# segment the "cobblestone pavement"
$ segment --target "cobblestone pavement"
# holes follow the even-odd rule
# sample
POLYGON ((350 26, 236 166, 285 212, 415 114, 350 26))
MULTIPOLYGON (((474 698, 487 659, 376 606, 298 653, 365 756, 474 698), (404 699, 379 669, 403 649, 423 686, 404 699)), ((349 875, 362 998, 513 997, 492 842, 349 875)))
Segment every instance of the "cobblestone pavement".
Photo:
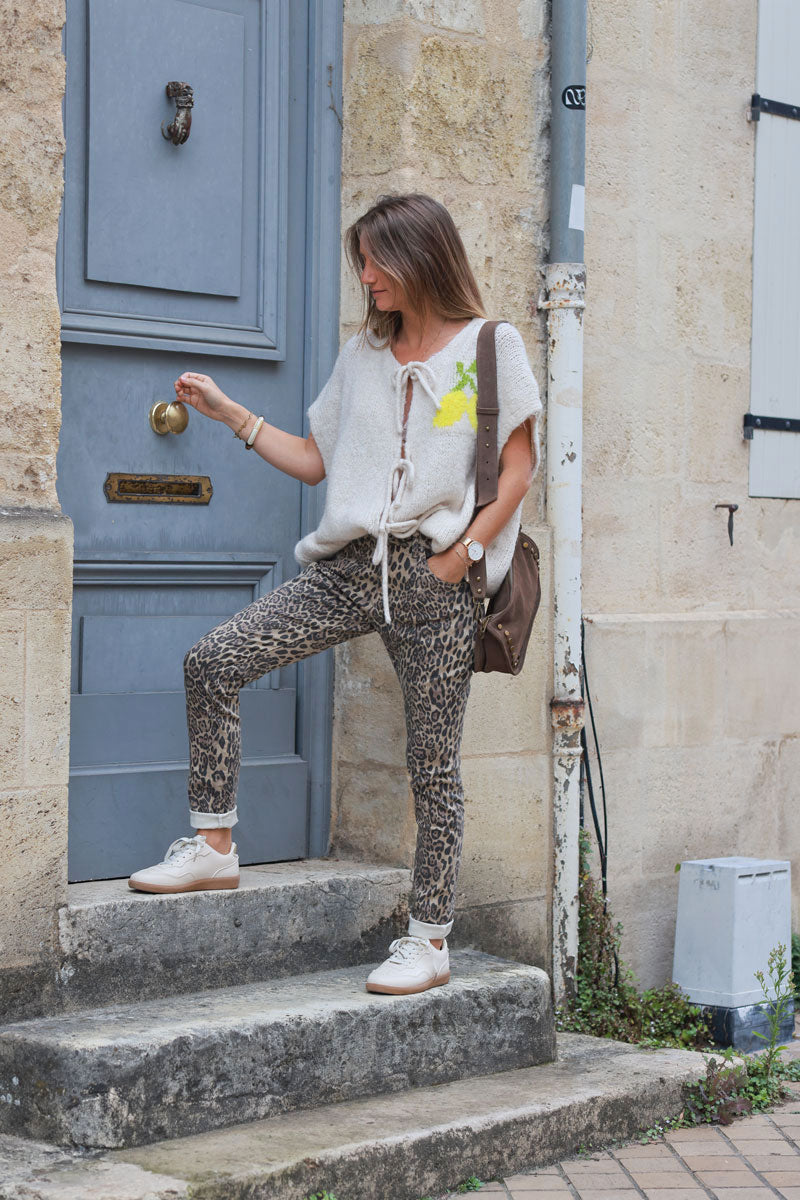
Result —
MULTIPOLYGON (((701 1200, 704 1196, 725 1200, 762 1200, 776 1196, 791 1200, 800 1200, 800 1084, 790 1084, 793 1097, 770 1113, 738 1118, 728 1127, 708 1125, 670 1131, 660 1140, 644 1144, 634 1141, 599 1152, 566 1159, 557 1164, 484 1185, 472 1196, 503 1197, 507 1200, 618 1200, 701 1200)), ((786 1058, 800 1058, 800 1040, 796 1031, 792 1044, 783 1051, 786 1058)), ((451 1193, 445 1200, 465 1200, 462 1193, 451 1193)))

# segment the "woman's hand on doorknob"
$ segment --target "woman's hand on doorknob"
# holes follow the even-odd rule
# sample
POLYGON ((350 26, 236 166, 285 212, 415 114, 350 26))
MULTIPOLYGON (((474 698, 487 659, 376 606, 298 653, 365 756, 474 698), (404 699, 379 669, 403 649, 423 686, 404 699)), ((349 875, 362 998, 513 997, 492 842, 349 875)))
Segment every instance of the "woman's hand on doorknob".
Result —
POLYGON ((174 383, 177 400, 192 407, 203 415, 215 420, 225 421, 234 406, 234 402, 221 390, 211 377, 199 373, 185 372, 174 383))

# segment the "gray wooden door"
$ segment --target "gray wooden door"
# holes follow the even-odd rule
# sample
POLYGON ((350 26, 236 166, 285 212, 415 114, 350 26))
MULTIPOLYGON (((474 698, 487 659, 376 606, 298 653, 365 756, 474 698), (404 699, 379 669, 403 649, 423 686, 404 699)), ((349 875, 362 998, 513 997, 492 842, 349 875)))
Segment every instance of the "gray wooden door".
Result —
MULTIPOLYGON (((273 424, 301 433, 304 408, 336 352, 335 304, 319 317, 308 298, 331 295, 338 239, 337 119, 330 103, 337 83, 338 5, 268 0, 68 0, 65 40, 67 64, 65 193, 58 255, 63 334, 63 422, 58 464, 59 499, 75 525, 69 869, 71 880, 121 876, 161 856, 170 840, 187 830, 186 767, 188 757, 182 678, 183 654, 204 631, 297 572, 293 544, 316 518, 318 503, 295 481, 244 450, 225 427, 190 412, 185 432, 160 434, 151 429, 148 412, 155 403, 175 399, 171 383, 183 369, 210 373, 228 393, 273 424), (177 112, 165 89, 169 81, 187 82, 194 91, 190 136, 180 145, 162 136, 177 112)), ((243 763, 238 801, 242 862, 289 859, 323 851, 327 840, 328 663, 326 656, 257 681, 242 692, 243 763)))

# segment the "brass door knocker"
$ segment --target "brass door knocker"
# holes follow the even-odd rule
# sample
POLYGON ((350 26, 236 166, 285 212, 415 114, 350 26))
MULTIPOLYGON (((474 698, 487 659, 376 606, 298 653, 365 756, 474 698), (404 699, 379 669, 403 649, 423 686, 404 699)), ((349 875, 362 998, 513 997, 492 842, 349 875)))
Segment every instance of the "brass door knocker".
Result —
POLYGON ((163 120, 161 126, 162 136, 176 145, 180 145, 186 142, 190 134, 192 121, 191 110, 193 106, 193 88, 186 82, 172 81, 166 84, 166 95, 171 100, 175 99, 176 107, 176 114, 174 119, 165 129, 163 120))

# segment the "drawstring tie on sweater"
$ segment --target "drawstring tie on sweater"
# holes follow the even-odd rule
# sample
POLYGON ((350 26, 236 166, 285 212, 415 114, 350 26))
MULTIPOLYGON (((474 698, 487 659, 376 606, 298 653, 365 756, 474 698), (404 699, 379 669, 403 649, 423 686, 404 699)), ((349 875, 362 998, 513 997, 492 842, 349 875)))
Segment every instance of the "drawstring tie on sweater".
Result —
MULTIPOLYGON (((380 564, 383 610, 384 618, 387 624, 392 624, 388 595, 388 570, 389 534, 402 539, 411 537, 418 529, 426 514, 418 518, 395 519, 393 514, 401 502, 407 489, 412 487, 414 475, 413 461, 407 455, 396 459, 392 466, 387 484, 385 500, 378 522, 375 548, 372 559, 374 565, 380 564)), ((436 381, 430 369, 424 362, 413 361, 399 366, 394 373, 396 430, 402 441, 404 430, 403 419, 408 381, 418 384, 438 410, 441 406, 432 386, 436 381)))

